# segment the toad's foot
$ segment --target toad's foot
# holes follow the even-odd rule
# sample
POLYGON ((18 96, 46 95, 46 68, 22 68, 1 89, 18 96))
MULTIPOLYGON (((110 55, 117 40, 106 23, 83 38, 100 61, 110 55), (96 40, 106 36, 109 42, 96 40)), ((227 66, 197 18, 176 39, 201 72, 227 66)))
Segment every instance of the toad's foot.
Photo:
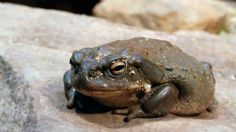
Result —
POLYGON ((115 114, 126 115, 126 117, 124 119, 125 122, 129 122, 131 119, 138 118, 153 117, 153 115, 149 113, 143 113, 145 112, 141 109, 140 105, 136 105, 138 106, 134 106, 124 109, 117 109, 112 111, 112 114, 115 114))

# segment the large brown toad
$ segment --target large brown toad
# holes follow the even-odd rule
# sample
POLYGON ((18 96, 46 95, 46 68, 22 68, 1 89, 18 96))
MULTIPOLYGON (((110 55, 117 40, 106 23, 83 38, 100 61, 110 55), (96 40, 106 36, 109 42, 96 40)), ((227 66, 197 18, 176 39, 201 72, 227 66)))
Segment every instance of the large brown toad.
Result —
POLYGON ((66 96, 69 100, 67 106, 70 108, 77 107, 79 111, 88 113, 91 112, 101 111, 107 108, 109 109, 113 109, 113 114, 120 114, 127 115, 124 120, 128 121, 133 118, 158 117, 169 114, 182 115, 187 116, 192 115, 196 115, 206 110, 211 111, 214 107, 215 102, 214 93, 215 80, 214 79, 211 64, 204 62, 200 62, 185 53, 175 46, 166 41, 139 37, 127 40, 119 40, 94 48, 85 48, 78 51, 74 51, 70 59, 71 69, 64 74, 64 83, 66 96))

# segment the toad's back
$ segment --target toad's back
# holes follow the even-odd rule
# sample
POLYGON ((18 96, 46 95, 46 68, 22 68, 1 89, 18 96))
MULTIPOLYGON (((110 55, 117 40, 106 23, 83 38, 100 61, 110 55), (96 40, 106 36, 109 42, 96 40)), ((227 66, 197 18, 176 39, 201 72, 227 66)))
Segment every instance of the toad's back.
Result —
POLYGON ((200 63, 194 58, 186 54, 181 50, 175 46, 166 41, 159 40, 153 39, 140 38, 131 39, 126 41, 116 41, 103 46, 102 47, 114 53, 120 53, 122 50, 127 49, 129 54, 137 54, 141 55, 145 57, 151 61, 164 68, 165 76, 161 83, 172 83, 178 88, 180 93, 178 98, 177 103, 171 112, 178 115, 188 115, 197 114, 202 111, 207 109, 214 98, 214 87, 215 83, 214 79, 210 65, 206 65, 206 63, 200 63))

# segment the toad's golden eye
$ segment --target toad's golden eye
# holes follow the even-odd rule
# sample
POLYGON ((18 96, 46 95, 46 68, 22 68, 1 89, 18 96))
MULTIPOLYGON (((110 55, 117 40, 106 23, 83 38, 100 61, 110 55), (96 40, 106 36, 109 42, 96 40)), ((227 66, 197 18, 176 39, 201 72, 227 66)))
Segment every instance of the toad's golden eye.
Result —
POLYGON ((112 74, 117 75, 123 74, 125 71, 126 67, 126 63, 121 61, 122 62, 116 62, 111 65, 110 69, 112 74))

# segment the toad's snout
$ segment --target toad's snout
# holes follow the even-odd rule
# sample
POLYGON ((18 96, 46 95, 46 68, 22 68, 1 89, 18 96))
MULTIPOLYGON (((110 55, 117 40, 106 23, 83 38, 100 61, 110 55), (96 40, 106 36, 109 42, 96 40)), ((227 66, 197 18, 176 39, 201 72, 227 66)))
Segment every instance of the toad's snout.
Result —
POLYGON ((75 69, 72 81, 73 88, 74 87, 79 90, 82 89, 86 89, 84 88, 88 89, 93 87, 97 87, 93 85, 95 84, 94 83, 98 81, 94 81, 100 79, 103 74, 100 70, 99 65, 95 62, 90 61, 88 62, 84 62, 79 64, 77 68, 75 69))

